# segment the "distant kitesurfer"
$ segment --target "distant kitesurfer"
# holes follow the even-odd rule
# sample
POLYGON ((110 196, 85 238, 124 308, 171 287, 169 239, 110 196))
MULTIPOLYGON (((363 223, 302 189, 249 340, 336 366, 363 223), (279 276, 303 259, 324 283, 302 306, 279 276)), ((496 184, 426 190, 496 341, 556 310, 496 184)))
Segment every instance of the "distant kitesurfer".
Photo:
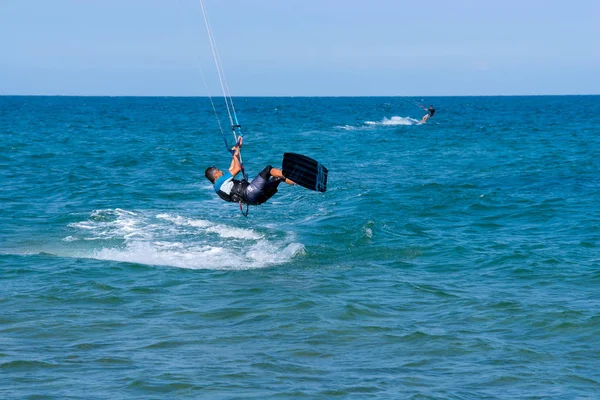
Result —
POLYGON ((433 106, 431 104, 428 110, 423 107, 428 113, 422 118, 421 123, 424 123, 435 114, 435 110, 433 106))
POLYGON ((259 205, 265 202, 273 196, 276 192, 281 181, 294 186, 294 182, 284 177, 281 170, 268 165, 250 182, 244 179, 240 180, 233 179, 242 170, 242 166, 240 162, 240 149, 242 145, 242 137, 236 146, 232 148, 233 154, 231 163, 228 172, 224 173, 214 166, 208 167, 205 172, 206 177, 214 186, 214 188, 219 197, 225 201, 243 203, 249 205, 259 205))

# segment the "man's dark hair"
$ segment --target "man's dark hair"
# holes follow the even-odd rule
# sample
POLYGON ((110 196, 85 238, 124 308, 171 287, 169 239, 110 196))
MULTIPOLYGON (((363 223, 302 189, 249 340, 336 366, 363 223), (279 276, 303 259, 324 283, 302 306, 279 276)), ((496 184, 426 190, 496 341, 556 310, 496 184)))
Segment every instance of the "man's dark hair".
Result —
POLYGON ((215 180, 214 175, 218 170, 215 166, 211 166, 206 169, 205 174, 206 178, 214 184, 215 180))

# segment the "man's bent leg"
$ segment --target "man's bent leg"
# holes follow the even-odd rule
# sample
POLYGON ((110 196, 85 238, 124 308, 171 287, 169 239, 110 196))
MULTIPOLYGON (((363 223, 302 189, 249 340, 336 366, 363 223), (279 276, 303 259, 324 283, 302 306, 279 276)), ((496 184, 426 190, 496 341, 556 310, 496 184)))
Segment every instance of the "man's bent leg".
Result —
POLYGON ((271 175, 276 178, 279 178, 285 181, 285 183, 290 185, 294 185, 295 183, 289 179, 285 178, 283 175, 281 170, 276 168, 271 168, 271 175))
POLYGON ((247 196, 249 204, 260 204, 267 200, 264 198, 264 193, 268 183, 271 179, 271 173, 272 167, 268 164, 250 183, 247 189, 247 196))

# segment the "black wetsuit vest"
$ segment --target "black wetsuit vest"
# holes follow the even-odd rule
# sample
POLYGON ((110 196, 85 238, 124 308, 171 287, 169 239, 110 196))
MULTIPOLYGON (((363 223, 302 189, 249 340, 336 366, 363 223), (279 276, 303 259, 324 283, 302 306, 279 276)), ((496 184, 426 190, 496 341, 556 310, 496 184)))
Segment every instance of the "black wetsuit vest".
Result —
POLYGON ((432 107, 431 106, 428 110, 428 111, 430 115, 430 117, 434 117, 433 116, 435 113, 435 109, 432 107))
POLYGON ((224 192, 220 190, 217 193, 221 199, 230 202, 239 202, 246 203, 247 201, 246 190, 250 183, 246 180, 233 180, 233 186, 231 191, 229 195, 224 192))

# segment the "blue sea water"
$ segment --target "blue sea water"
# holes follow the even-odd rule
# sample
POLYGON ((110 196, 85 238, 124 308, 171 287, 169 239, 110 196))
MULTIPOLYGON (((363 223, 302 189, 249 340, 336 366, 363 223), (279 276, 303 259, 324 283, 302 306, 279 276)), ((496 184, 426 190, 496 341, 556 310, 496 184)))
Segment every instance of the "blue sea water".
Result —
MULTIPOLYGON (((276 196, 243 218, 236 204, 221 202, 204 177, 204 168, 213 164, 227 169, 229 161, 210 102, 204 98, 4 97, 0 98, 0 398, 119 399, 211 398, 413 398, 417 399, 598 398, 600 384, 600 96, 382 98, 235 98, 236 109, 245 133, 244 160, 251 177, 267 164, 280 165, 283 152, 292 151, 315 157, 330 169, 326 194, 283 185, 276 196), (417 123, 424 113, 409 100, 435 105, 437 112, 427 125, 417 123)), ((222 104, 216 103, 223 126, 227 126, 222 104)))

